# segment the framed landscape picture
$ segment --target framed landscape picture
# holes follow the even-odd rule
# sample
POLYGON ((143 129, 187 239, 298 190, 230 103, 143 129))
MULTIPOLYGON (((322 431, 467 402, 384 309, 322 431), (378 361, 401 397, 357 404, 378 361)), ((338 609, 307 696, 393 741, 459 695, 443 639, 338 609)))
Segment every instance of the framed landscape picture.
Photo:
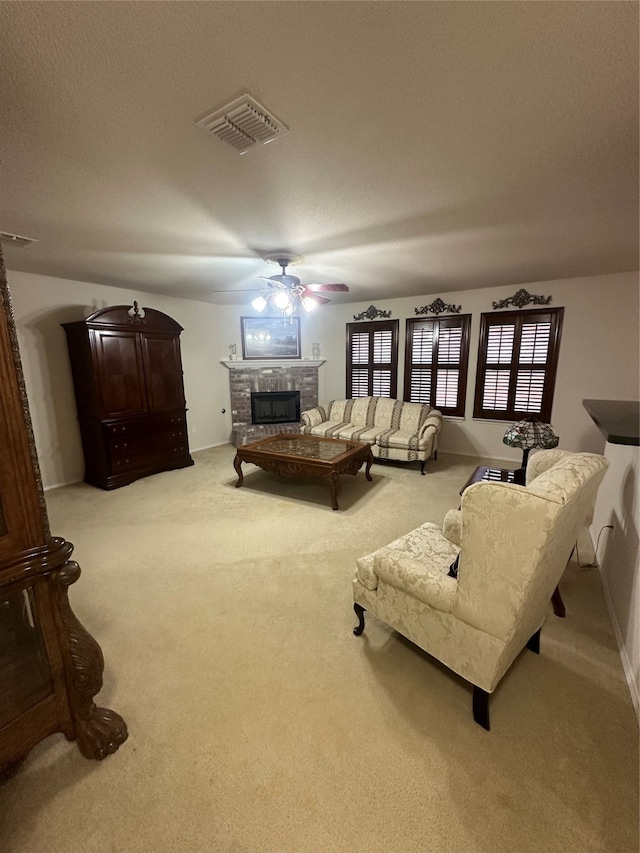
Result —
POLYGON ((241 317, 241 332, 243 359, 301 359, 300 331, 300 317, 241 317))

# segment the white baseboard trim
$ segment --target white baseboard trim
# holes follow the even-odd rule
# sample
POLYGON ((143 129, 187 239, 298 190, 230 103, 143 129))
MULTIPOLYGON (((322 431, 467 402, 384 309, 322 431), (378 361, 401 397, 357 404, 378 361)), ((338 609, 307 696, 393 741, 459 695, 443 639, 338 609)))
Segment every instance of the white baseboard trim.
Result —
MULTIPOLYGON (((84 482, 83 478, 75 480, 67 481, 44 486, 43 485, 43 490, 45 493, 51 490, 84 482)), ((223 441, 218 443, 196 448, 190 448, 188 452, 192 453, 212 448, 226 445, 232 443, 229 441, 223 441)))
POLYGON ((622 634, 616 618, 607 582, 606 576, 599 569, 606 604, 610 617, 622 664, 636 715, 640 725, 640 695, 631 663, 629 659, 622 634))
POLYGON ((445 454, 474 459, 489 459, 506 462, 511 466, 515 468, 519 468, 519 461, 511 458, 495 455, 489 456, 485 454, 476 453, 472 454, 449 450, 443 447, 439 446, 437 451, 445 454))
POLYGON ((80 483, 83 483, 83 479, 77 479, 79 480, 67 481, 63 482, 45 486, 43 486, 43 492, 45 493, 51 490, 63 487, 80 483))
POLYGON ((201 451, 230 444, 231 444, 231 440, 227 440, 209 445, 207 445, 195 448, 190 448, 190 453, 198 452, 201 451))

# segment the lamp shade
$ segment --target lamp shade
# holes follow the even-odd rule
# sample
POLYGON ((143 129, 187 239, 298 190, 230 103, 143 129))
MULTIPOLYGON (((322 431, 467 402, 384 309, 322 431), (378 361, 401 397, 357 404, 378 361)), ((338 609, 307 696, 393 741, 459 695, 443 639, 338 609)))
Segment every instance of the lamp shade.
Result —
POLYGON ((557 446, 559 442, 559 438, 553 431, 550 425, 540 421, 533 416, 529 416, 510 426, 503 436, 503 444, 523 449, 522 469, 526 468, 529 452, 533 448, 551 449, 557 446))
POLYGON ((559 438, 553 431, 550 425, 542 422, 530 416, 512 425, 505 433, 503 439, 503 443, 513 447, 517 447, 523 449, 531 449, 537 447, 548 449, 558 446, 559 438))

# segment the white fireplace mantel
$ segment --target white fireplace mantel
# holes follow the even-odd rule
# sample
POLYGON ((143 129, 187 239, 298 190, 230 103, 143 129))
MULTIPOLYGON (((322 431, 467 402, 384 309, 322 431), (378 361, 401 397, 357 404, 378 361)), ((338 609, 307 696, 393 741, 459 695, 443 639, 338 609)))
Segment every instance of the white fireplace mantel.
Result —
POLYGON ((220 362, 230 370, 246 369, 248 367, 262 368, 281 367, 319 367, 325 363, 325 359, 243 359, 234 360, 224 359, 220 362))

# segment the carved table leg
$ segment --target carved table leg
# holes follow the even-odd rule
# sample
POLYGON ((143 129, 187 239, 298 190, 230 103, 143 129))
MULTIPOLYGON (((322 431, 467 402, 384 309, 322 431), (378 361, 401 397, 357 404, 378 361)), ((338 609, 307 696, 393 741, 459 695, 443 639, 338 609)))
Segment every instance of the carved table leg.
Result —
POLYGON ((59 619, 57 629, 64 661, 69 705, 80 750, 85 757, 99 760, 116 751, 128 736, 127 727, 122 717, 112 710, 98 707, 92 701, 101 688, 104 663, 102 652, 99 645, 80 623, 69 605, 67 588, 77 580, 81 570, 75 561, 69 561, 53 576, 58 602, 59 619))
POLYGON ((242 487, 243 481, 243 475, 241 467, 242 463, 237 453, 234 459, 234 468, 236 471, 238 476, 238 480, 236 484, 236 488, 242 487))
POLYGON ((372 466, 374 459, 371 449, 370 449, 367 457, 366 464, 365 474, 368 481, 372 481, 373 478, 370 474, 370 470, 372 466))
POLYGON ((337 499, 337 495, 339 486, 339 475, 336 471, 332 471, 330 478, 330 483, 332 503, 332 510, 338 510, 339 508, 337 499))

